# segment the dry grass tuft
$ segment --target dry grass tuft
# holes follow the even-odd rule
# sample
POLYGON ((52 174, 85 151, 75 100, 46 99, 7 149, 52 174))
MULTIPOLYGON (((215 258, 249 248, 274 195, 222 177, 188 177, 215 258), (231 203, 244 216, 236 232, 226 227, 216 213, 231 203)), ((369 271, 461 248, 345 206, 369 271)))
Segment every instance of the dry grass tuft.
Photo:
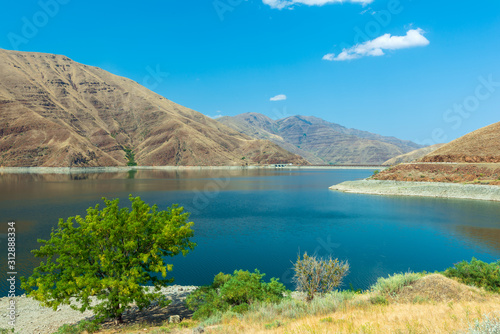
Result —
POLYGON ((489 298, 484 290, 462 284, 452 279, 446 277, 440 274, 432 274, 422 278, 410 285, 403 288, 394 299, 394 301, 401 302, 413 302, 430 301, 434 302, 467 301, 483 301, 489 298))

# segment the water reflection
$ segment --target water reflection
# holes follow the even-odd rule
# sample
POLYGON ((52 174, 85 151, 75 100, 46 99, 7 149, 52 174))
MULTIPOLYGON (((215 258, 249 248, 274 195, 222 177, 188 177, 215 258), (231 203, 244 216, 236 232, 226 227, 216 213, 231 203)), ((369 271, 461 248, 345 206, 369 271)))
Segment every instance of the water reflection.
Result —
POLYGON ((487 246, 496 251, 500 253, 500 223, 498 227, 494 228, 490 227, 464 226, 457 226, 456 228, 458 232, 466 237, 475 243, 482 246, 487 246))
MULTIPOLYGON (((475 257, 490 262, 500 258, 500 204, 492 202, 346 194, 328 190, 328 186, 347 180, 363 178, 373 174, 371 170, 140 170, 133 172, 54 174, 0 174, 0 221, 16 219, 18 229, 18 275, 28 275, 37 262, 29 251, 38 247, 37 238, 47 239, 60 218, 85 214, 87 208, 101 201, 101 197, 120 198, 122 204, 128 203, 128 194, 139 196, 149 204, 158 204, 161 210, 177 202, 192 213, 190 219, 195 222, 195 242, 199 245, 188 257, 169 259, 174 265, 174 275, 178 284, 208 284, 219 271, 231 272, 236 269, 259 269, 270 277, 280 277, 291 289, 290 268, 299 251, 333 256, 350 261, 352 270, 346 281, 358 288, 366 288, 380 276, 403 271, 442 270, 458 261, 475 257)), ((0 294, 5 294, 7 284, 1 281, 0 294)), ((6 271, 6 263, 2 260, 0 270, 6 271)))

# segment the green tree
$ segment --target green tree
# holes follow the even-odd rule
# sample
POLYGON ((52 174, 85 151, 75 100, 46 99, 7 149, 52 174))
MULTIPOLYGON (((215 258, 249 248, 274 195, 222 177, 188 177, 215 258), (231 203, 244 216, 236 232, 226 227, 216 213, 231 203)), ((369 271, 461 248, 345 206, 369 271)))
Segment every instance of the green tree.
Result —
POLYGON ((55 309, 61 304, 70 304, 72 308, 83 312, 90 308, 96 315, 96 321, 101 321, 107 318, 114 318, 117 323, 122 321, 122 314, 134 303, 141 309, 149 305, 152 300, 157 300, 163 307, 169 303, 160 292, 161 287, 167 286, 174 279, 166 279, 167 271, 171 271, 173 266, 164 262, 166 256, 185 255, 197 245, 189 240, 195 234, 191 228, 193 223, 188 221, 189 214, 183 212, 183 208, 175 205, 164 211, 159 211, 156 205, 151 207, 139 198, 130 196, 131 208, 119 208, 119 199, 109 200, 103 198, 106 207, 100 210, 98 204, 88 209, 85 219, 79 216, 59 220, 58 228, 52 231, 50 240, 38 240, 42 245, 39 250, 31 251, 37 258, 45 258, 28 279, 23 277, 21 287, 26 290, 27 294, 45 305, 55 309), (92 296, 97 297, 97 304, 90 301, 92 296), (146 287, 151 284, 153 288, 146 287))

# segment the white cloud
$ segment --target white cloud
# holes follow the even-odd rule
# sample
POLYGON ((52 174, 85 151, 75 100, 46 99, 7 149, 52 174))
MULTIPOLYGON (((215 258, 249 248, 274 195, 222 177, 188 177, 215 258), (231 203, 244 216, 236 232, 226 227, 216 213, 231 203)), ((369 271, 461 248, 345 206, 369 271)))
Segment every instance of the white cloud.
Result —
POLYGON ((221 110, 217 110, 216 113, 217 114, 212 116, 210 115, 205 115, 213 119, 218 119, 216 118, 224 117, 224 115, 223 115, 221 110))
POLYGON ((405 36, 391 36, 389 33, 370 41, 359 44, 347 49, 343 49, 341 53, 336 56, 330 53, 323 56, 323 60, 336 61, 343 61, 357 59, 366 56, 381 56, 385 55, 384 50, 395 50, 409 48, 426 46, 431 42, 422 35, 426 32, 419 28, 417 29, 412 29, 407 32, 405 36))
POLYGON ((322 59, 324 60, 333 61, 335 57, 335 54, 333 53, 329 53, 325 55, 324 55, 322 59))
POLYGON ((286 100, 287 98, 287 96, 283 94, 280 94, 270 98, 270 101, 279 101, 286 100))
POLYGON ((302 4, 310 6, 321 6, 326 4, 335 3, 341 3, 345 2, 358 3, 364 5, 368 4, 373 2, 375 0, 262 0, 263 3, 268 5, 273 8, 280 9, 287 8, 285 7, 290 7, 296 4, 302 4))

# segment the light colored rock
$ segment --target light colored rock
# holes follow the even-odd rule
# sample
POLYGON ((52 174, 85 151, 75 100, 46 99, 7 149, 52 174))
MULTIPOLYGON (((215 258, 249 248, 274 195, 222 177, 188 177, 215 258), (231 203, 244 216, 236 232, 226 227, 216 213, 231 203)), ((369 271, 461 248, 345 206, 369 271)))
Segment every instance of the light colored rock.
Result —
POLYGON ((329 189, 350 193, 366 194, 385 195, 410 196, 448 198, 485 200, 492 201, 500 201, 500 186, 488 185, 463 184, 434 182, 420 182, 398 181, 374 180, 360 180, 358 181, 347 181, 330 187, 329 189))
MULTIPOLYGON (((35 333, 44 334, 48 334, 56 332, 58 328, 65 324, 75 324, 84 319, 91 319, 94 315, 92 311, 87 311, 83 313, 72 309, 69 305, 62 305, 58 307, 57 311, 41 306, 39 302, 23 295, 15 297, 16 303, 16 318, 15 333, 30 334, 35 333)), ((173 304, 180 303, 193 291, 198 288, 194 286, 186 286, 182 287, 182 291, 179 291, 179 286, 170 286, 161 289, 161 293, 171 300, 173 304)), ((10 300, 7 296, 0 299, 0 310, 6 310, 10 300)), ((135 306, 129 311, 133 312, 139 310, 135 306)), ((4 319, 8 315, 4 313, 1 319, 4 319)))
POLYGON ((180 323, 181 321, 180 316, 178 315, 172 315, 174 316, 170 316, 169 319, 169 323, 180 323))

